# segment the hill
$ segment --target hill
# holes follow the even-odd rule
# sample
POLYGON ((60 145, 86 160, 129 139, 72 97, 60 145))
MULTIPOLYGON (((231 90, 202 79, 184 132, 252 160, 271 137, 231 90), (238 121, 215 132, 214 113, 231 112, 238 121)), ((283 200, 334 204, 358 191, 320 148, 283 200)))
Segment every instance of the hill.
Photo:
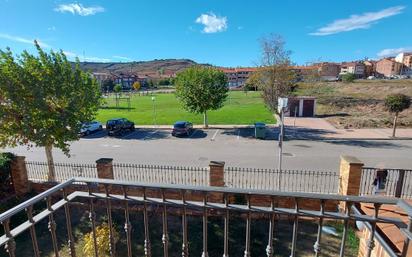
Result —
POLYGON ((174 74, 189 67, 198 64, 192 60, 186 59, 163 59, 161 60, 144 61, 134 62, 111 62, 107 63, 87 62, 81 62, 80 64, 82 69, 90 72, 113 73, 119 74, 120 73, 136 73, 142 76, 146 76, 154 78, 169 77, 174 74))

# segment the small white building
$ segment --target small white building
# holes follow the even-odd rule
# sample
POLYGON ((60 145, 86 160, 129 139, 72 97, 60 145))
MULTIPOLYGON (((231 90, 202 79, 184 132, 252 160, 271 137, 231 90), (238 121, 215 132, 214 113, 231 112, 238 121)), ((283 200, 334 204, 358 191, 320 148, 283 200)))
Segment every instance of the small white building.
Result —
POLYGON ((288 107, 285 113, 286 116, 293 117, 314 117, 316 114, 316 99, 315 97, 307 96, 298 96, 294 97, 289 97, 288 100, 288 107))

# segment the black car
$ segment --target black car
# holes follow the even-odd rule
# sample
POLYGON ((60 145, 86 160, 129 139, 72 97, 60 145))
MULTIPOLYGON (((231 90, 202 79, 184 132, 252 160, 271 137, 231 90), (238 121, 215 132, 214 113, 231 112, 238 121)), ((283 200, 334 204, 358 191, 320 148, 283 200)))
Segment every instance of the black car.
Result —
POLYGON ((189 136, 191 133, 193 129, 193 124, 189 122, 185 121, 179 121, 175 123, 172 131, 172 135, 175 136, 189 136))
POLYGON ((106 125, 106 129, 108 132, 108 134, 109 136, 116 135, 123 133, 125 131, 134 131, 135 127, 135 126, 134 122, 130 121, 125 118, 118 118, 116 119, 112 119, 107 121, 106 125))

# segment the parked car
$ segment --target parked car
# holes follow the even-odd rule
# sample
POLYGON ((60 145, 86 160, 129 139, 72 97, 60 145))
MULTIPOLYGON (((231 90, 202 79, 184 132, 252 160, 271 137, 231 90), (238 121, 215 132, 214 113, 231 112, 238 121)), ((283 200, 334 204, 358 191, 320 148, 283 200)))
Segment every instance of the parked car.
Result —
POLYGON ((82 136, 86 135, 86 136, 94 132, 99 131, 103 129, 103 127, 101 123, 97 121, 93 121, 91 122, 86 122, 82 123, 82 125, 80 131, 80 135, 82 136))
POLYGON ((124 132, 125 131, 134 131, 135 127, 135 126, 134 122, 127 120, 129 119, 123 118, 119 118, 115 119, 112 119, 107 121, 106 126, 106 130, 108 131, 108 135, 111 136, 120 134, 124 132))
POLYGON ((189 122, 185 121, 178 121, 174 124, 172 132, 173 137, 174 136, 190 136, 193 130, 193 124, 189 122))

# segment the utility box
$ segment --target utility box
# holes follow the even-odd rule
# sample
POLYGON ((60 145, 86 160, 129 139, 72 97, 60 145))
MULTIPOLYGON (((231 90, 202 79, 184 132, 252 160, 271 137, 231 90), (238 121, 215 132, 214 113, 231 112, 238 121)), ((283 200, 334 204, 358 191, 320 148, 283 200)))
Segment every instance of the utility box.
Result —
POLYGON ((260 139, 265 139, 266 137, 266 124, 264 123, 258 122, 254 124, 255 128, 255 138, 260 139))

